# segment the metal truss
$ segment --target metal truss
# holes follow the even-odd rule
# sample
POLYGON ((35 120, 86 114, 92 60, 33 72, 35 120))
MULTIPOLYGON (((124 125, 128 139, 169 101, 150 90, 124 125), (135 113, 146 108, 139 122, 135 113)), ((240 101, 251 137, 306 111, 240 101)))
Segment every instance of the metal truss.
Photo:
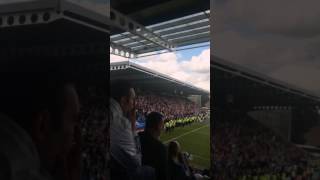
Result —
POLYGON ((146 27, 115 10, 111 8, 106 2, 105 9, 100 10, 93 8, 89 8, 83 2, 75 0, 40 0, 36 1, 28 1, 0 3, 0 29, 3 30, 13 27, 41 24, 49 24, 60 20, 64 20, 98 30, 98 31, 110 34, 110 28, 115 27, 125 32, 110 37, 110 53, 128 58, 134 58, 141 54, 162 50, 171 51, 180 46, 204 42, 210 39, 208 15, 210 11, 184 17, 177 20, 170 21, 146 27))
POLYGON ((149 53, 154 52, 165 52, 176 51, 180 47, 208 42, 210 42, 210 24, 209 20, 210 14, 210 10, 193 14, 179 18, 148 26, 143 28, 152 33, 153 36, 159 37, 169 43, 166 44, 173 44, 173 46, 166 47, 160 46, 152 41, 150 40, 156 39, 149 36, 147 36, 143 33, 137 34, 138 30, 142 27, 140 25, 132 24, 130 26, 130 21, 128 22, 125 21, 126 17, 122 15, 117 18, 112 16, 118 16, 117 12, 111 9, 110 12, 110 19, 115 19, 113 20, 118 22, 117 27, 121 28, 122 26, 123 33, 113 35, 110 37, 110 41, 116 44, 125 48, 129 49, 136 54, 136 57, 142 57, 149 53))
POLYGON ((171 43, 164 38, 158 35, 152 31, 148 29, 142 25, 117 11, 111 8, 110 11, 110 15, 109 24, 112 26, 116 27, 126 32, 128 32, 141 38, 149 42, 150 43, 168 50, 171 51, 171 49, 175 47, 175 45, 171 43))

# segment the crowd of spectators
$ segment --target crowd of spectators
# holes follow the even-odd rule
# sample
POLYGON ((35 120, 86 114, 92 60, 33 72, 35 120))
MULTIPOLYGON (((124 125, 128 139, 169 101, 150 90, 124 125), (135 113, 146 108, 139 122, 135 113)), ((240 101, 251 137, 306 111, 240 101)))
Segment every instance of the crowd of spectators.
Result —
POLYGON ((153 111, 159 112, 164 115, 164 119, 167 120, 175 119, 189 116, 194 115, 198 113, 199 109, 196 104, 188 99, 183 97, 171 96, 158 95, 150 94, 145 94, 147 95, 143 95, 137 96, 136 103, 136 108, 138 111, 138 118, 145 118, 146 114, 147 114, 153 111))
POLYGON ((310 155, 303 150, 291 144, 277 135, 271 130, 260 124, 255 120, 244 114, 226 113, 224 117, 215 121, 215 131, 213 132, 214 154, 214 164, 213 166, 215 179, 252 179, 256 178, 275 179, 293 179, 297 178, 306 179, 310 179, 313 174, 313 167, 309 165, 310 155))
POLYGON ((144 93, 144 95, 137 96, 136 103, 136 111, 137 109, 136 116, 137 121, 136 123, 136 127, 138 130, 144 128, 144 124, 147 114, 153 111, 159 112, 164 115, 165 126, 166 132, 171 132, 175 127, 190 124, 194 122, 204 120, 206 113, 201 112, 199 107, 195 103, 188 99, 184 97, 175 96, 161 95, 156 95, 152 94, 144 93))

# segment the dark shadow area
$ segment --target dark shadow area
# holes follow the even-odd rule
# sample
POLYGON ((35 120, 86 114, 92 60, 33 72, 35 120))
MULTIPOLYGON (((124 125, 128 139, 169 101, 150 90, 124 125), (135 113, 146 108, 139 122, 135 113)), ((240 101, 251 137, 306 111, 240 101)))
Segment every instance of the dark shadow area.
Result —
POLYGON ((92 19, 93 12, 78 14, 73 11, 66 10, 61 12, 61 16, 51 19, 57 12, 42 10, 37 9, 36 3, 27 11, 18 11, 22 4, 17 3, 8 14, 3 14, 0 19, 4 21, 0 26, 0 37, 1 41, 0 52, 0 112, 1 116, 0 141, 0 179, 56 179, 62 180, 108 179, 108 137, 109 132, 108 109, 108 84, 109 76, 107 70, 110 66, 107 62, 109 55, 108 51, 109 43, 107 28, 104 24, 92 19), (33 23, 22 23, 25 14, 28 22, 29 14, 33 13, 33 23), (14 20, 12 24, 5 21, 11 15, 14 20))

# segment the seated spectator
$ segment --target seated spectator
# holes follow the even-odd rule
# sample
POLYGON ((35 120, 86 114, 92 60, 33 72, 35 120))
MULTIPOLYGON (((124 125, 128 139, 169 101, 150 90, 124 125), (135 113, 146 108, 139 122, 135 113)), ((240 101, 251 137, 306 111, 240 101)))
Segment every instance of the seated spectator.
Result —
POLYGON ((151 112, 147 117, 145 131, 139 133, 141 145, 142 155, 142 162, 144 165, 148 165, 154 168, 156 173, 156 176, 157 180, 166 180, 167 178, 167 151, 165 146, 160 140, 160 135, 163 130, 164 126, 164 122, 163 117, 160 113, 156 112, 151 112))

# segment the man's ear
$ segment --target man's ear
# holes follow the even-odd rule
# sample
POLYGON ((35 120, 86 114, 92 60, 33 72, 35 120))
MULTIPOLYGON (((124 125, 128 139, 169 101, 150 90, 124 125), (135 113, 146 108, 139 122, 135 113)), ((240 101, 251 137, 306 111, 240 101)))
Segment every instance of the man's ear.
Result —
POLYGON ((34 137, 37 141, 43 141, 47 136, 50 132, 50 115, 49 111, 45 110, 40 112, 35 113, 35 114, 33 117, 32 133, 34 137))

